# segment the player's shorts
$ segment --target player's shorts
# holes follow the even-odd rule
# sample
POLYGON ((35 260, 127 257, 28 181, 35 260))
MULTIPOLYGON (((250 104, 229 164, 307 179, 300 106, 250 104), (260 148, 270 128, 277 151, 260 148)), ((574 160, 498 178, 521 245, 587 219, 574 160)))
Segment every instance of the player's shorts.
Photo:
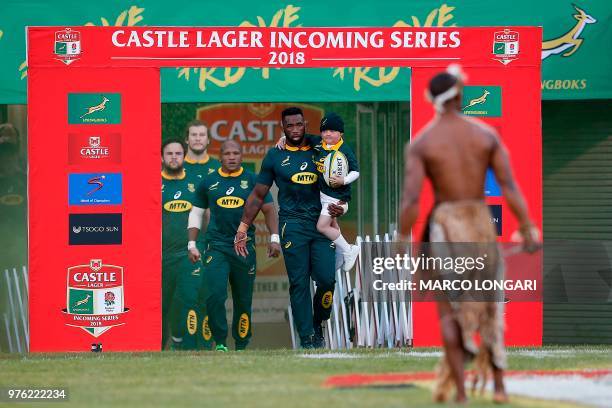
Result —
MULTIPOLYGON (((320 192, 320 199, 322 207, 321 214, 322 215, 331 216, 328 210, 328 206, 331 204, 335 204, 338 205, 339 201, 342 201, 338 199, 325 194, 322 192, 320 192)), ((348 211, 348 203, 345 203, 340 206, 344 209, 344 213, 345 215, 348 211)))

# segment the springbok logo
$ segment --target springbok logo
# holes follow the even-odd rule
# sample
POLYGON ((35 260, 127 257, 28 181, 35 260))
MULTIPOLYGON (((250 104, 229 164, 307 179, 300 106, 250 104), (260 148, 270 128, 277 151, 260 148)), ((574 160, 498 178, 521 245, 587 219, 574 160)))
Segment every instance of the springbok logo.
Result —
POLYGON ((68 93, 68 124, 121 124, 121 94, 117 93, 68 93))
POLYGON ((502 113, 502 90, 501 86, 493 85, 471 85, 463 87, 462 104, 462 113, 469 116, 490 117, 500 117, 502 113))
POLYGON ((75 308, 82 305, 87 303, 91 297, 91 295, 89 294, 84 298, 76 302, 73 307, 75 308))
POLYGON ((106 104, 109 102, 109 99, 104 96, 103 95, 103 99, 101 103, 97 105, 89 107, 87 112, 79 117, 81 118, 81 119, 88 115, 89 115, 95 112, 104 110, 106 108, 106 104))
POLYGON ((472 99, 469 102, 466 106, 461 109, 464 110, 471 107, 475 105, 482 104, 486 102, 487 97, 490 93, 489 91, 485 89, 483 94, 480 97, 472 99))
POLYGON ((570 30, 561 36, 544 42, 542 44, 542 54, 541 59, 543 60, 552 55, 562 54, 563 57, 569 57, 575 53, 584 41, 580 36, 586 25, 596 23, 597 20, 578 7, 574 3, 574 7, 578 13, 572 16, 578 21, 570 30), (564 53, 563 52, 569 49, 570 47, 572 49, 564 53))

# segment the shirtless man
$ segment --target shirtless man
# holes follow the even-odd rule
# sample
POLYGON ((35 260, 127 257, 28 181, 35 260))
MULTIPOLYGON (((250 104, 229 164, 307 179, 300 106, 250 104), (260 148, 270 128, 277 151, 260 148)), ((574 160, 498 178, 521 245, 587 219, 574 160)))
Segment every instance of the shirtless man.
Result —
MULTIPOLYGON (((464 214, 476 214, 464 217, 462 230, 469 230, 478 225, 480 230, 487 230, 486 236, 472 241, 495 242, 496 236, 490 221, 490 213, 484 201, 485 174, 489 166, 493 171, 509 207, 519 221, 525 250, 534 251, 536 234, 529 218, 526 203, 514 179, 506 150, 494 129, 477 120, 461 115, 462 90, 463 86, 461 70, 458 66, 451 66, 448 71, 436 75, 429 83, 428 95, 437 112, 435 118, 421 131, 419 136, 405 149, 405 174, 400 216, 401 232, 404 237, 409 235, 417 218, 419 197, 424 178, 428 177, 431 181, 435 196, 435 203, 422 241, 429 241, 431 221, 452 217, 456 220, 464 214)), ((448 375, 456 387, 456 402, 462 403, 467 401, 464 384, 464 355, 469 352, 458 314, 462 313, 461 306, 454 308, 449 301, 438 301, 438 309, 445 353, 443 364, 447 367, 448 375)), ((484 312, 495 325, 490 344, 483 337, 483 344, 490 354, 487 360, 492 365, 494 381, 494 402, 507 402, 503 379, 503 370, 505 365, 502 314, 484 312)), ((446 399, 444 395, 434 393, 435 400, 442 401, 446 399)))

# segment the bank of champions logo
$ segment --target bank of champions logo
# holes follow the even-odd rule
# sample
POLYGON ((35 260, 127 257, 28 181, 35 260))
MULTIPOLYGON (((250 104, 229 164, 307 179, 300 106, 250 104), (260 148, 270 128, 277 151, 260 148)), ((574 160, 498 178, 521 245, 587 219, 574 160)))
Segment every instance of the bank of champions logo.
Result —
POLYGON ((500 86, 465 86, 463 91, 462 108, 463 114, 471 116, 490 117, 500 117, 502 113, 502 90, 500 86))
POLYGON ((74 31, 70 28, 63 29, 65 30, 55 32, 54 52, 56 59, 68 65, 79 59, 81 56, 81 35, 79 31, 74 31))
POLYGON ((117 93, 68 93, 68 124, 117 124, 121 123, 121 95, 117 93))
POLYGON ((519 33, 505 28, 503 31, 494 32, 493 49, 493 59, 497 60, 505 65, 506 65, 518 58, 519 50, 519 33))
POLYGON ((568 31, 564 34, 551 40, 543 41, 542 46, 542 52, 541 59, 543 60, 552 55, 562 54, 563 57, 568 57, 574 54, 582 44, 584 40, 580 37, 586 25, 597 23, 596 19, 575 5, 573 5, 578 14, 574 14, 573 16, 577 21, 575 25, 568 31))
POLYGON ((125 325, 125 314, 129 311, 124 306, 123 273, 123 267, 114 265, 104 264, 101 259, 91 259, 89 264, 72 266, 67 268, 66 309, 62 309, 66 325, 83 329, 83 330, 96 338, 113 327, 125 325))
POLYGON ((74 173, 69 175, 69 205, 118 205, 122 203, 122 175, 119 173, 74 173))

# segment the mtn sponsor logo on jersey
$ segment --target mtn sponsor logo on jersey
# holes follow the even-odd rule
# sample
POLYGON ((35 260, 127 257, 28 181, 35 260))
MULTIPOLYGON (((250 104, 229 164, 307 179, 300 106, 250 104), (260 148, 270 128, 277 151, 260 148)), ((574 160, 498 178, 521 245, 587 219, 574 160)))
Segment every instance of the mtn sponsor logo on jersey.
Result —
POLYGON ((243 206, 245 202, 242 198, 234 196, 225 196, 218 198, 216 202, 219 207, 231 209, 235 208, 239 208, 243 206))
POLYGON ((310 172, 300 172, 295 174, 291 177, 291 181, 294 183, 307 185, 316 183, 319 177, 315 174, 310 172))

